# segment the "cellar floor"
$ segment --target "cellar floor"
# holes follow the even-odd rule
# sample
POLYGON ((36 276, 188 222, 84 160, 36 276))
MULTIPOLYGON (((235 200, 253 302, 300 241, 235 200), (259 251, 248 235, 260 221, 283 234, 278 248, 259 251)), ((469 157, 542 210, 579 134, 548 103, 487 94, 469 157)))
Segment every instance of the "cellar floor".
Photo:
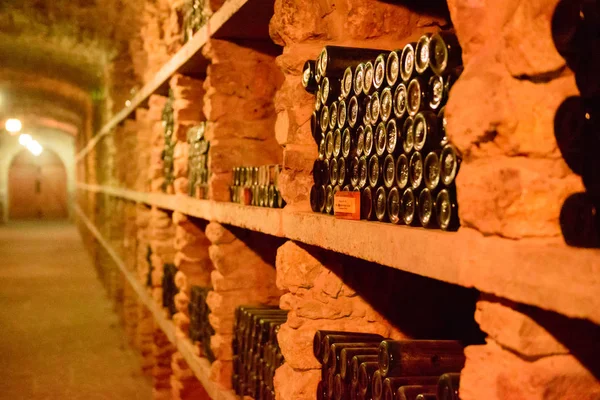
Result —
POLYGON ((56 222, 22 222, 0 226, 0 399, 151 399, 151 382, 141 374, 140 359, 128 346, 123 331, 101 284, 74 225, 56 222))

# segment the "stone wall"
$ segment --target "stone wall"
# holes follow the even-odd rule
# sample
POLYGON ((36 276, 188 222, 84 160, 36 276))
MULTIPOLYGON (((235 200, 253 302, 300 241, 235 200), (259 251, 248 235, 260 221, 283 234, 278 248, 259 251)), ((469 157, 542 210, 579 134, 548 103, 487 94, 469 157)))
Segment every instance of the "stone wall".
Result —
POLYGON ((211 243, 209 254, 215 269, 211 274, 211 279, 213 290, 208 295, 207 304, 211 311, 209 318, 215 334, 211 339, 211 348, 216 358, 212 365, 211 374, 211 379, 217 382, 224 387, 231 389, 233 322, 235 308, 241 305, 278 305, 281 292, 275 287, 275 250, 281 242, 276 238, 258 233, 243 230, 211 222, 206 229, 206 236, 211 243))
POLYGON ((548 238, 560 236, 559 215, 562 204, 569 194, 583 190, 581 179, 571 172, 562 158, 554 134, 554 117, 559 106, 567 97, 578 94, 573 73, 569 70, 555 48, 551 37, 551 19, 558 0, 537 1, 533 3, 522 1, 507 1, 500 4, 486 2, 475 8, 468 1, 450 0, 449 7, 456 32, 463 49, 464 72, 453 89, 447 108, 448 132, 451 139, 463 154, 463 161, 457 182, 461 220, 464 226, 473 228, 486 235, 495 235, 516 239, 535 237, 548 238), (480 99, 476 104, 472 102, 473 97, 480 99))
POLYGON ((274 137, 275 118, 273 100, 275 93, 281 82, 281 75, 274 63, 274 57, 260 50, 264 47, 272 51, 272 46, 264 43, 255 43, 245 46, 222 40, 211 40, 202 50, 204 56, 211 62, 207 69, 207 77, 205 82, 204 113, 209 122, 206 137, 210 142, 209 169, 212 175, 209 181, 209 199, 228 202, 230 198, 228 187, 232 184, 232 168, 236 166, 255 166, 281 163, 281 151, 274 137))

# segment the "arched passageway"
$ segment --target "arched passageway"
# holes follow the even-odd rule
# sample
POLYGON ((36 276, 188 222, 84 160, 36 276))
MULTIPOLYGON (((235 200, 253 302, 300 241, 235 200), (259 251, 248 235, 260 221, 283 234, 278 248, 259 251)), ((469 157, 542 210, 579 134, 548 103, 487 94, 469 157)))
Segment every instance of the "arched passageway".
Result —
POLYGON ((9 170, 9 213, 10 219, 62 219, 68 217, 67 175, 65 166, 58 155, 51 150, 45 149, 39 156, 35 156, 25 149, 14 157, 9 170))

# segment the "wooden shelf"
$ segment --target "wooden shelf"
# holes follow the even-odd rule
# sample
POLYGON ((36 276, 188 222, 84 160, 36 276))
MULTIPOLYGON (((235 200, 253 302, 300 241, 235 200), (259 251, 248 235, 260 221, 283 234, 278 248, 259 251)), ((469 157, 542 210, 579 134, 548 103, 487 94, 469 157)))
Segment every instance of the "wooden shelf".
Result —
POLYGON ((470 287, 521 303, 528 304, 576 318, 588 319, 600 325, 600 299, 593 294, 600 293, 600 250, 578 249, 566 246, 561 239, 551 240, 526 239, 517 241, 495 237, 486 237, 473 229, 461 228, 459 232, 443 232, 374 222, 341 220, 327 215, 238 205, 239 204, 194 199, 187 196, 145 193, 122 189, 79 183, 78 189, 106 194, 179 212, 200 218, 294 240, 381 264, 393 268, 465 287, 470 287))
POLYGON ((154 301, 143 285, 141 285, 134 273, 128 269, 125 263, 89 219, 85 215, 79 207, 75 205, 75 211, 79 218, 105 249, 114 261, 138 296, 139 300, 150 310, 156 323, 165 334, 170 342, 174 344, 185 359, 188 365, 209 395, 214 400, 236 400, 237 397, 233 391, 223 388, 216 383, 210 380, 210 363, 206 358, 198 357, 196 347, 186 338, 178 334, 173 322, 166 317, 166 313, 164 309, 154 301))
POLYGON ((269 21, 273 14, 274 0, 227 0, 220 9, 213 14, 207 22, 156 74, 130 101, 130 105, 124 108, 110 119, 76 156, 77 163, 95 147, 102 138, 110 133, 113 129, 127 118, 139 107, 145 106, 149 97, 156 93, 164 95, 168 95, 168 81, 175 73, 179 72, 194 77, 200 77, 205 75, 205 70, 209 63, 201 54, 202 47, 212 38, 242 41, 247 40, 269 39, 268 29, 269 21))

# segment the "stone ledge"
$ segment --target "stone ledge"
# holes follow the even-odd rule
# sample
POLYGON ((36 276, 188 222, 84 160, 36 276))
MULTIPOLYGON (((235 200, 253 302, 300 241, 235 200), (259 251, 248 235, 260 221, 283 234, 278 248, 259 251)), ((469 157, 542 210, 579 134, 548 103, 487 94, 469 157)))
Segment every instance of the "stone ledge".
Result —
POLYGON ((600 251, 567 247, 560 239, 532 239, 514 240, 485 236, 473 229, 463 228, 458 233, 452 233, 363 221, 340 220, 330 216, 306 212, 296 212, 239 205, 231 203, 199 200, 184 196, 153 194, 80 183, 78 189, 106 194, 179 212, 196 217, 298 241, 412 273, 466 287, 474 287, 481 291, 518 302, 557 312, 572 318, 588 319, 600 325, 600 302, 594 294, 600 292, 600 251))

